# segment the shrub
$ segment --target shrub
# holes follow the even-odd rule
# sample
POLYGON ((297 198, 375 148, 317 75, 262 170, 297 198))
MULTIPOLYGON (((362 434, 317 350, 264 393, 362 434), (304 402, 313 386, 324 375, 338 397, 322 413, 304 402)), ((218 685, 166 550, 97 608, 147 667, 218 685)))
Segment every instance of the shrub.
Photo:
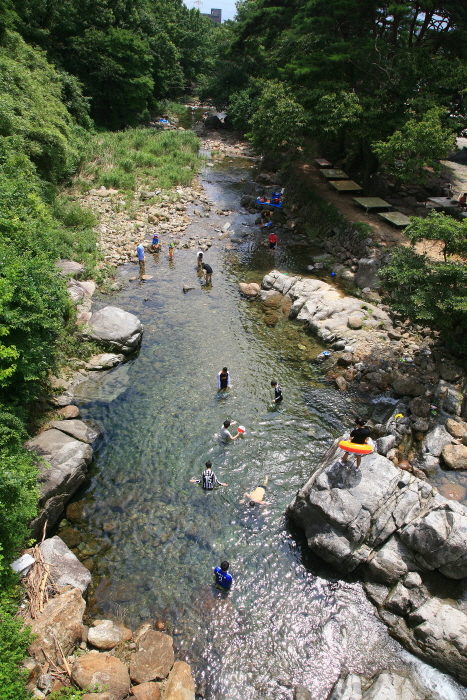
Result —
MULTIPOLYGON (((29 630, 23 628, 22 620, 14 618, 15 609, 17 605, 15 598, 14 576, 10 574, 8 583, 0 595, 0 684, 2 700, 27 700, 30 696, 26 689, 25 679, 26 675, 19 665, 27 655, 27 648, 31 641, 29 630)), ((7 582, 3 581, 4 587, 7 582)))

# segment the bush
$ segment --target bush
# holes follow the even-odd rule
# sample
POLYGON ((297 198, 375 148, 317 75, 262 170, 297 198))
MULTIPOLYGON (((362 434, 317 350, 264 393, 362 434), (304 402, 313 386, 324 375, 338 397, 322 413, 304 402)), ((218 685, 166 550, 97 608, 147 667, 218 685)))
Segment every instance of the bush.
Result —
POLYGON ((467 266, 458 262, 441 262, 432 260, 424 255, 419 255, 409 248, 401 247, 393 252, 390 262, 387 266, 381 269, 379 274, 385 289, 390 296, 392 306, 406 317, 437 328, 442 331, 444 341, 449 349, 458 355, 467 356, 467 348, 463 339, 467 330, 467 266))
POLYGON ((27 675, 24 670, 20 669, 19 665, 27 655, 27 648, 31 641, 29 630, 23 628, 22 620, 16 619, 14 615, 17 604, 15 597, 15 577, 11 574, 7 583, 3 580, 4 587, 0 597, 0 684, 2 700, 27 700, 30 696, 26 689, 25 679, 27 675))

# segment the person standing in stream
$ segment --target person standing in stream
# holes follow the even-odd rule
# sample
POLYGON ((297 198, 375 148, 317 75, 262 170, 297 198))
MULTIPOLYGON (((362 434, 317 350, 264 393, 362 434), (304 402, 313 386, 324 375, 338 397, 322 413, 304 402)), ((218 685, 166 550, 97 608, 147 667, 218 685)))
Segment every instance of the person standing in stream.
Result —
POLYGON ((231 387, 231 383, 230 374, 227 367, 224 367, 218 374, 218 390, 225 390, 231 387))
POLYGON ((272 380, 271 383, 271 387, 274 391, 274 395, 273 402, 276 405, 280 405, 283 400, 282 388, 281 387, 276 380, 272 380))
POLYGON ((141 242, 137 245, 136 251, 136 255, 138 259, 139 263, 140 270, 144 273, 145 261, 145 255, 144 244, 145 243, 141 242))

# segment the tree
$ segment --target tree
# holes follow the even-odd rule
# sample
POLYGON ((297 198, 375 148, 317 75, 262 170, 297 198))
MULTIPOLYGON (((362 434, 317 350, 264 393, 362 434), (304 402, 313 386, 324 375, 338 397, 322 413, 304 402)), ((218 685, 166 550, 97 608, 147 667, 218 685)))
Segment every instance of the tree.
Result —
POLYGON ((450 151, 455 148, 455 138, 453 132, 443 127, 441 121, 441 116, 444 111, 438 108, 433 108, 420 118, 413 117, 408 120, 401 129, 396 131, 385 141, 380 141, 373 143, 373 149, 382 163, 384 169, 399 182, 409 183, 414 182, 422 183, 426 181, 430 168, 436 172, 440 172, 441 166, 438 160, 446 157, 450 151))
POLYGON ((379 273, 384 288, 389 295, 391 305, 406 317, 437 328, 443 332, 443 338, 450 349, 460 355, 467 356, 467 349, 463 341, 467 328, 467 266, 458 262, 442 262, 431 260, 428 256, 415 253, 411 248, 401 247, 392 253, 390 262, 379 273))
POLYGON ((274 155, 295 150, 303 144, 303 134, 307 118, 304 108, 294 98, 292 91, 286 86, 277 80, 270 80, 264 86, 257 101, 256 108, 249 121, 250 131, 247 135, 251 138, 252 142, 260 152, 267 152, 274 155))
POLYGON ((440 241, 443 245, 443 252, 445 263, 449 257, 455 255, 467 261, 467 221, 458 221, 450 216, 440 212, 432 211, 428 217, 423 219, 418 217, 410 217, 411 224, 405 230, 413 246, 418 241, 425 240, 440 241))

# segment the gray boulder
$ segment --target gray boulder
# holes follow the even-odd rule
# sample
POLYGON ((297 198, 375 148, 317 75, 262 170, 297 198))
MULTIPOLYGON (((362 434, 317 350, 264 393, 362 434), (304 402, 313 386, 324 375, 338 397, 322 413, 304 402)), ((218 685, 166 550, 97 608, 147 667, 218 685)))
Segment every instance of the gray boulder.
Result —
POLYGON ((382 455, 386 456, 390 449, 392 449, 396 444, 396 437, 393 435, 388 435, 377 439, 376 444, 378 453, 382 455))
POLYGON ((40 492, 39 503, 40 512, 31 524, 31 530, 36 539, 41 535, 43 526, 46 520, 48 529, 53 528, 60 518, 66 503, 73 494, 85 480, 87 471, 93 455, 91 446, 73 438, 61 431, 53 428, 40 434, 26 443, 25 447, 44 459, 39 460, 39 476, 38 480, 40 492))
POLYGON ((136 349, 140 342, 142 337, 143 329, 141 322, 136 316, 117 307, 108 306, 92 314, 91 318, 85 330, 84 335, 122 353, 129 353, 136 349))
POLYGON ((67 260, 61 260, 56 261, 55 265, 58 270, 60 275, 64 277, 71 276, 76 277, 80 277, 84 271, 84 265, 75 261, 67 260))
POLYGON ((50 567, 50 573, 57 586, 64 586, 69 585, 79 589, 84 595, 91 581, 91 575, 87 568, 86 569, 59 536, 55 536, 45 540, 41 545, 41 549, 44 560, 50 567))
POLYGON ((363 258, 358 261, 358 269, 354 277, 355 284, 362 289, 367 288, 378 288, 381 284, 378 276, 378 272, 381 266, 380 261, 374 258, 363 258))
POLYGON ((99 371, 104 370, 111 369, 116 366, 123 361, 124 357, 122 354, 106 353, 101 353, 90 358, 90 359, 86 365, 86 369, 90 371, 99 371))
POLYGON ((293 700, 313 700, 312 696, 309 690, 304 686, 300 684, 296 686, 295 685, 293 700))
POLYGON ((305 531, 308 545, 316 554, 346 573, 352 571, 359 565, 376 561, 370 567, 388 571, 387 580, 391 570, 391 557, 396 568, 394 579, 410 570, 440 570, 446 577, 459 578, 467 576, 467 510, 459 503, 443 498, 427 483, 397 468, 383 456, 373 453, 363 458, 360 472, 340 467, 336 461, 340 451, 336 443, 328 451, 321 465, 298 493, 288 510, 290 517, 305 531), (392 551, 384 552, 390 539, 396 536, 405 548, 392 546, 392 551))
POLYGON ((77 419, 70 419, 72 420, 53 421, 49 424, 51 427, 61 431, 83 442, 91 444, 99 437, 99 432, 91 428, 82 421, 77 419))
POLYGON ((422 444, 422 450, 436 457, 440 456, 445 446, 452 443, 452 438, 451 436, 442 425, 436 425, 426 436, 422 444))
POLYGON ((435 395, 435 399, 440 406, 446 411, 451 414, 457 416, 461 415, 462 398, 462 394, 458 391, 456 387, 443 380, 440 380, 436 389, 435 395))

